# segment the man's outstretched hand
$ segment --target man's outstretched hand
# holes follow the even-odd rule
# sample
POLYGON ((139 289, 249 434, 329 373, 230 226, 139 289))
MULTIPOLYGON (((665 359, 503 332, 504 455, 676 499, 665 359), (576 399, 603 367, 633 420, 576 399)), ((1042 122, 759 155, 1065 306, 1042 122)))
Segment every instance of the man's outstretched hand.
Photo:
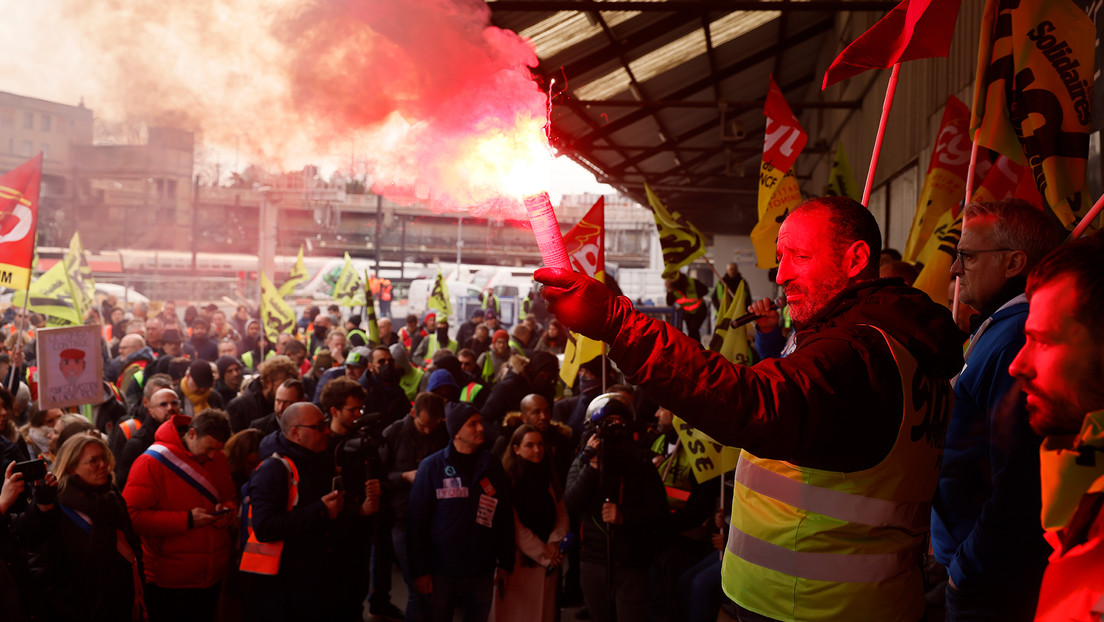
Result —
POLYGON ((548 309, 568 328, 591 338, 609 342, 616 336, 618 323, 616 319, 632 308, 627 302, 619 301, 610 289, 600 282, 584 274, 557 268, 540 268, 534 274, 534 279, 544 285, 540 293, 547 302, 548 309))

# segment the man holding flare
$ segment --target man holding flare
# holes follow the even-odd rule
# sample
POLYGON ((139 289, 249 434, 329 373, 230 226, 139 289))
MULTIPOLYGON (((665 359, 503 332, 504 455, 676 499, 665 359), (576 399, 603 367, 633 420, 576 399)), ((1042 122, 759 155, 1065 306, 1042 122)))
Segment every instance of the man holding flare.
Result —
MULTIPOLYGON (((937 481, 951 395, 948 381, 962 366, 962 337, 947 310, 896 279, 877 279, 881 236, 875 219, 860 203, 842 197, 810 198, 790 214, 780 229, 777 245, 779 264, 777 280, 785 291, 796 331, 782 358, 765 360, 753 367, 738 366, 701 347, 673 327, 634 311, 628 298, 618 297, 598 281, 566 270, 545 267, 535 273, 551 311, 569 328, 610 344, 610 354, 631 382, 641 384, 649 395, 719 442, 744 448, 737 469, 732 525, 721 579, 726 594, 741 607, 739 620, 919 620, 925 607, 920 559, 925 551, 930 503, 937 481)), ((757 303, 752 310, 774 315, 767 304, 757 303)))

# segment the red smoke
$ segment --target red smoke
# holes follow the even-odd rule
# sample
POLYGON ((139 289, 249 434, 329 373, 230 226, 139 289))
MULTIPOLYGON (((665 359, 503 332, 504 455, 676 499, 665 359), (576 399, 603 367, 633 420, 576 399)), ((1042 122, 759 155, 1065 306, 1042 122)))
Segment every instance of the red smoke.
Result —
POLYGON ((317 0, 293 2, 270 0, 194 0, 186 4, 156 0, 102 0, 91 3, 73 3, 69 10, 104 60, 103 94, 88 101, 105 112, 138 116, 150 124, 169 121, 199 130, 205 143, 249 150, 256 157, 286 167, 328 162, 349 168, 350 153, 355 153, 358 174, 367 173, 374 189, 389 196, 425 198, 438 210, 474 207, 476 214, 508 208, 520 216, 520 201, 502 198, 543 190, 540 180, 525 187, 502 188, 550 159, 545 133, 545 96, 527 69, 538 62, 531 45, 512 32, 490 26, 490 10, 481 0, 317 0))

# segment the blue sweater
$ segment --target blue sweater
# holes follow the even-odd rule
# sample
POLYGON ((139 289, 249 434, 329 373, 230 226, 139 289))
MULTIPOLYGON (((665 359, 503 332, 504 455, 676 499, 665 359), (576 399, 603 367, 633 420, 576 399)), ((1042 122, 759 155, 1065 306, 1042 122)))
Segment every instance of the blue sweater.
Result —
POLYGON ((953 582, 960 590, 998 586, 1005 590, 1028 589, 1029 578, 1044 563, 1049 549, 1043 540, 1040 519, 1039 437, 1029 427, 1024 395, 1008 372, 1009 365, 1024 343, 1024 326, 1028 312, 1028 303, 1018 302, 999 309, 975 345, 954 387, 955 405, 947 429, 942 469, 932 511, 932 539, 935 558, 946 567, 953 582), (1023 577, 1024 584, 1017 585, 1017 577, 1023 577))

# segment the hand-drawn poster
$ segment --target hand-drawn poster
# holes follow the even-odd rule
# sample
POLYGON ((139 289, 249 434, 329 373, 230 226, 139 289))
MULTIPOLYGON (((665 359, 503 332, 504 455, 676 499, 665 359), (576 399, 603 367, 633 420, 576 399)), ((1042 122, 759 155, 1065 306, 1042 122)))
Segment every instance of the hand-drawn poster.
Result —
POLYGON ((39 392, 39 408, 44 409, 99 403, 103 401, 103 360, 98 325, 45 328, 37 331, 37 358, 40 385, 39 392))

